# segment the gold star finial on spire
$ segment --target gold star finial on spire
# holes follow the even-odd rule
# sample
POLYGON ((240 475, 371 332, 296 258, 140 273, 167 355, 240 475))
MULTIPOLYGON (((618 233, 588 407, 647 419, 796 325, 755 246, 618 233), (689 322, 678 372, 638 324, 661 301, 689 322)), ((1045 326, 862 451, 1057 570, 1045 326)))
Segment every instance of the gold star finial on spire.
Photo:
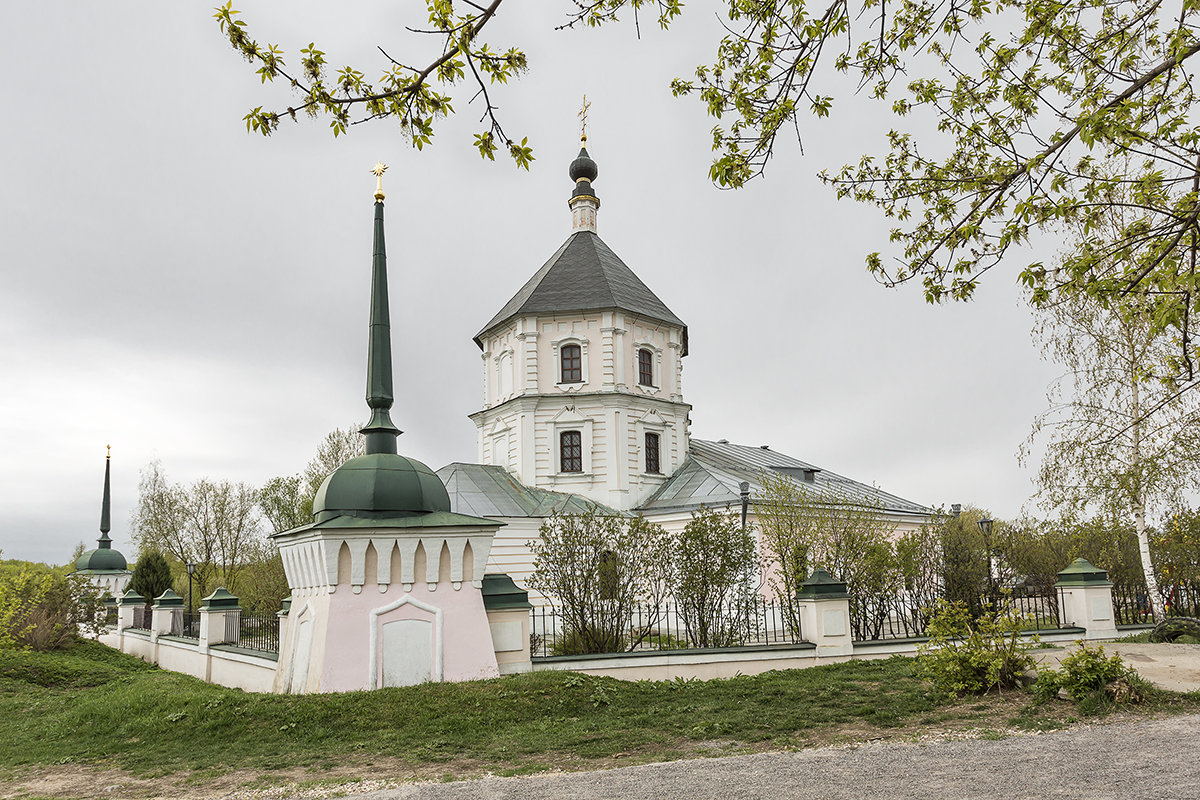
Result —
POLYGON ((385 197, 382 187, 382 176, 389 167, 380 161, 370 170, 377 178, 377 187, 374 196, 377 201, 383 201, 385 197))
POLYGON ((106 453, 106 458, 111 459, 111 445, 106 445, 107 455, 106 453))
POLYGON ((586 144, 587 138, 586 132, 587 118, 588 111, 591 105, 587 99, 586 94, 584 94, 582 107, 578 115, 581 120, 581 143, 586 144))

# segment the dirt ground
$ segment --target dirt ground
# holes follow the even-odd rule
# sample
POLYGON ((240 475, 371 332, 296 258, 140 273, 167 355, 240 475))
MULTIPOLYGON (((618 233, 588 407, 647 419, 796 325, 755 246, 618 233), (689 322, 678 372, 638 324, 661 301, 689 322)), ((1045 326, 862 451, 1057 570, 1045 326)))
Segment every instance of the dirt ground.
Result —
MULTIPOLYGON (((1178 692, 1200 691, 1200 645, 1193 644, 1143 643, 1129 643, 1111 642, 1102 644, 1108 654, 1117 653, 1143 677, 1163 689, 1178 692)), ((1071 649, 1035 650, 1036 655, 1041 663, 1056 666, 1063 656, 1069 653, 1071 649)))

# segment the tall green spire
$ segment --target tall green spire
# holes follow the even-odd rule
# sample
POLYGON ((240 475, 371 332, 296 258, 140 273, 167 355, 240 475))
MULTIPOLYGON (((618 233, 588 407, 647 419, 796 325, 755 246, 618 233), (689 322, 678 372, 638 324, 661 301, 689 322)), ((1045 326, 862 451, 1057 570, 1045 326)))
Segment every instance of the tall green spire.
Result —
POLYGON ((366 399, 371 412, 370 422, 359 431, 366 436, 366 454, 386 453, 397 454, 396 438, 401 432, 390 419, 390 410, 393 404, 392 366, 384 226, 382 176, 387 167, 379 162, 372 171, 379 178, 375 195, 371 309, 370 316, 366 399))
POLYGON ((107 446, 107 449, 100 524, 101 535, 98 541, 99 549, 111 549, 111 543, 108 534, 110 530, 110 480, 111 446, 107 446))

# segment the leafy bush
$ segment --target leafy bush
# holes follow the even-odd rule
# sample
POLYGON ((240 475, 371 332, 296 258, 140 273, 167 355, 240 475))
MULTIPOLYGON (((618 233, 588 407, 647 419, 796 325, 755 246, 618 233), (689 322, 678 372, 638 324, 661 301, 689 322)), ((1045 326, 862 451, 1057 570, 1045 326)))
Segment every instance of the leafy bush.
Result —
POLYGON ((73 642, 80 629, 98 631, 104 610, 96 590, 83 576, 67 573, 63 570, 29 562, 6 562, 0 565, 0 649, 20 649, 47 650, 64 647, 73 642))
POLYGON ((951 696, 984 693, 994 688, 1001 689, 1018 686, 1023 673, 1035 664, 1029 653, 1037 639, 1025 640, 1020 636, 1022 618, 1005 612, 985 612, 974 618, 970 608, 964 603, 939 600, 927 629, 929 641, 918 647, 917 673, 951 696))
POLYGON ((659 623, 663 599, 671 583, 672 539, 661 527, 640 517, 610 516, 594 508, 587 514, 554 514, 541 525, 540 538, 529 543, 536 561, 528 584, 560 605, 564 636, 554 649, 559 654, 615 652, 634 649, 659 623), (639 627, 634 630, 631 621, 638 610, 639 627))
POLYGON ((702 507, 692 517, 678 536, 675 548, 674 592, 689 642, 696 647, 724 647, 742 644, 745 637, 745 621, 752 603, 754 569, 756 565, 754 541, 749 529, 743 527, 735 513, 715 511, 702 507))
POLYGON ((1043 701, 1056 697, 1064 689, 1068 696, 1079 703, 1084 713, 1094 713, 1104 710, 1113 703, 1131 702, 1136 703, 1145 699, 1148 684, 1117 654, 1107 657, 1102 646, 1090 647, 1079 641, 1079 648, 1062 659, 1060 670, 1042 669, 1033 688, 1035 695, 1043 701))

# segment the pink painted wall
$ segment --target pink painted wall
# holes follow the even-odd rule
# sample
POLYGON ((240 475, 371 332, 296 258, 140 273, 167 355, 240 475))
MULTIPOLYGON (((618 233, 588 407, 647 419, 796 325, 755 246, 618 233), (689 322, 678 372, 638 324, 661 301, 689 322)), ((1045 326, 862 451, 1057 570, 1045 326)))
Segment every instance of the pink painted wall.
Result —
MULTIPOLYGON (((313 664, 310 672, 322 675, 319 692, 350 691, 370 688, 368 666, 371 626, 402 619, 420 619, 433 621, 433 615, 409 604, 372 619, 371 610, 391 604, 409 593, 416 600, 441 609, 443 613, 443 680, 454 681, 499 677, 499 672, 491 640, 491 634, 480 590, 465 581, 457 592, 449 582, 442 581, 432 593, 425 583, 414 584, 411 592, 405 592, 399 583, 391 583, 386 592, 380 593, 375 584, 365 585, 360 594, 353 594, 348 586, 342 584, 330 598, 324 648, 313 647, 313 655, 324 660, 323 664, 313 664)), ((379 633, 376 669, 382 656, 382 635, 379 633)))

